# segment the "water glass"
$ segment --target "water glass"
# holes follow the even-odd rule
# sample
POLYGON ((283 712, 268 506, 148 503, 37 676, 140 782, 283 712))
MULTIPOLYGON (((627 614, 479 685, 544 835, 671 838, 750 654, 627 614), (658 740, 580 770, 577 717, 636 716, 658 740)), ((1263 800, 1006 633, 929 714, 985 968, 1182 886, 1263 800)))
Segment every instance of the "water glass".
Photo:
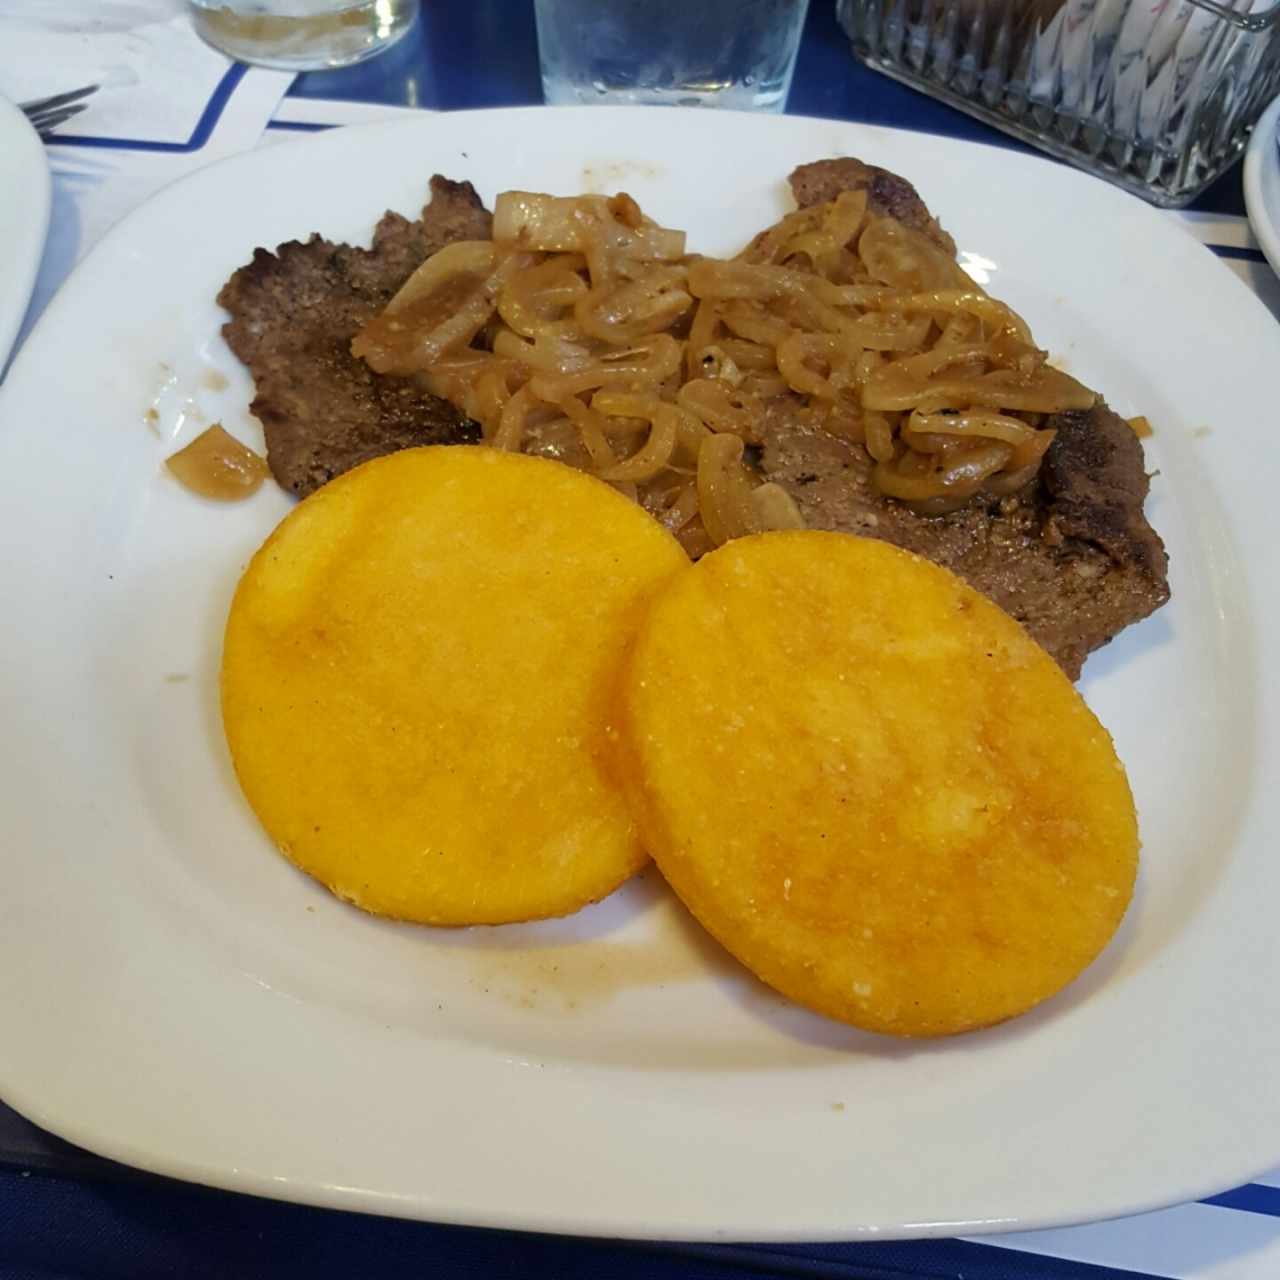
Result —
POLYGON ((634 104, 707 106, 780 112, 785 107, 808 0, 535 0, 544 97, 548 104, 634 104))
POLYGON ((407 33, 417 13, 420 0, 188 0, 194 28, 207 44, 242 62, 294 71, 329 69, 358 63, 386 50, 407 33))

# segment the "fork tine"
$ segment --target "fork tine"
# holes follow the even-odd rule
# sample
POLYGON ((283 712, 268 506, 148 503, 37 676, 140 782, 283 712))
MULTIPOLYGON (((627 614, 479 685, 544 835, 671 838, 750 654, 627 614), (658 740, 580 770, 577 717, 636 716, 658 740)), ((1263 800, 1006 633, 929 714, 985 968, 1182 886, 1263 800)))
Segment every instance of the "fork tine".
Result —
POLYGON ((30 118, 30 123, 38 129, 54 127, 82 112, 87 108, 82 104, 76 104, 69 107, 40 113, 30 118))
POLYGON ((42 137, 46 137, 54 129, 86 109, 85 104, 77 104, 63 109, 47 112, 31 118, 31 124, 42 137))
POLYGON ((19 104, 21 110, 29 116, 33 116, 58 109, 88 97, 100 89, 97 83, 79 89, 19 104))

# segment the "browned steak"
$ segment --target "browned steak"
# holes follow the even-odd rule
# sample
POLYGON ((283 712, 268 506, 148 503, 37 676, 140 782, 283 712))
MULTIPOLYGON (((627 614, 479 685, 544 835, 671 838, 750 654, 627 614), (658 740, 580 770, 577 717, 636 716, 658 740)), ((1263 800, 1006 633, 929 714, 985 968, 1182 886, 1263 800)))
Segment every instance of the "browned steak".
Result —
MULTIPOLYGON (((1092 411, 1058 414, 1044 424, 1058 430, 1035 481, 1017 496, 983 502, 977 500, 946 516, 922 516, 878 492, 871 479, 871 461, 863 448, 786 417, 787 409, 775 410, 766 430, 760 469, 791 492, 810 527, 839 530, 881 538, 955 571, 1019 620, 1074 680, 1088 654, 1169 599, 1166 550, 1142 513, 1148 487, 1141 444, 1127 424, 1100 402, 1092 411)), ((908 182, 852 159, 802 166, 791 177, 799 203, 831 199, 848 185, 867 186, 885 214, 900 217, 942 244, 945 235, 908 182)))
POLYGON ((425 392, 412 379, 378 376, 348 351, 351 338, 372 315, 378 312, 424 259, 444 245, 460 239, 488 239, 492 218, 469 183, 455 183, 438 176, 431 178, 431 201, 416 222, 389 211, 378 224, 370 250, 335 244, 316 236, 280 245, 275 254, 259 248, 249 264, 235 272, 217 298, 232 317, 222 330, 230 347, 252 373, 257 391, 250 410, 263 422, 270 468, 281 485, 302 497, 339 474, 371 458, 417 444, 475 442, 479 429, 449 404, 425 392))
POLYGON ((950 255, 957 253, 954 241, 933 216, 910 182, 896 174, 849 157, 814 162, 800 166, 792 172, 789 180, 795 200, 801 209, 833 200, 842 192, 864 190, 868 192, 868 207, 872 213, 892 218, 926 235, 950 255))
MULTIPOLYGON (((1035 481, 1017 496, 971 504, 946 516, 922 516, 877 492, 866 450, 809 425, 789 399, 778 400, 763 425, 760 470, 791 492, 810 526, 879 537, 956 571, 1024 624, 1074 679, 1088 653, 1169 599, 1164 546, 1142 515, 1148 485, 1140 444, 1126 423, 1101 404, 1089 412, 1061 414, 1049 422, 1058 432, 1035 481)), ((491 220, 471 186, 435 177, 430 204, 417 222, 389 212, 380 222, 368 251, 319 239, 281 245, 275 255, 258 249, 252 263, 236 272, 218 297, 233 318, 223 329, 228 342, 253 373, 258 390, 252 409, 264 422, 271 467, 280 483, 301 496, 363 460, 416 444, 475 441, 479 431, 457 411, 405 379, 374 374, 349 352, 350 339, 430 253, 453 240, 489 237, 491 220)), ((852 158, 802 165, 791 178, 800 206, 831 200, 844 189, 867 189, 872 210, 916 228, 952 255, 956 247, 907 180, 852 158)))

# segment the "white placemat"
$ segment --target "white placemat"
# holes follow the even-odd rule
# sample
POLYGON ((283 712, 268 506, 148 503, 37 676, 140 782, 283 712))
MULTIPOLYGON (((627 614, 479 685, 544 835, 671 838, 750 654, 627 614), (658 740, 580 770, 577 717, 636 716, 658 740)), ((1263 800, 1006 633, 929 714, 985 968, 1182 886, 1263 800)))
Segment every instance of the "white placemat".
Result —
POLYGON ((193 32, 182 0, 0 0, 0 93, 20 103, 97 83, 99 90, 86 100, 86 109, 62 126, 46 149, 53 178, 53 204, 48 242, 18 341, 19 345, 69 271, 113 224, 163 186, 208 163, 255 147, 293 79, 293 74, 242 66, 206 46, 193 32))

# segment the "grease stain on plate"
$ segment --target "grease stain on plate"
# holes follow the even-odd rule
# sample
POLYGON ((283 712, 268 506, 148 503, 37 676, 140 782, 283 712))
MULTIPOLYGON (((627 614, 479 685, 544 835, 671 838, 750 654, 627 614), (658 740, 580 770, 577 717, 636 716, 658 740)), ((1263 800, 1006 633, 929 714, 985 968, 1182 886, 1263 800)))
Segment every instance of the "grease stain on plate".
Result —
POLYGON ((661 179, 666 171, 664 166, 653 162, 621 161, 595 161, 584 164, 581 176, 582 192, 592 194, 606 194, 606 188, 615 188, 620 184, 629 180, 654 181, 661 179))
POLYGON ((507 943, 485 931, 469 930, 466 964, 471 988, 515 1008, 558 1014, 598 1006, 627 991, 669 987, 737 973, 737 963, 698 927, 678 902, 661 886, 642 885, 639 891, 649 904, 643 915, 648 926, 643 937, 538 938, 538 933, 556 921, 527 926, 531 933, 507 943))

